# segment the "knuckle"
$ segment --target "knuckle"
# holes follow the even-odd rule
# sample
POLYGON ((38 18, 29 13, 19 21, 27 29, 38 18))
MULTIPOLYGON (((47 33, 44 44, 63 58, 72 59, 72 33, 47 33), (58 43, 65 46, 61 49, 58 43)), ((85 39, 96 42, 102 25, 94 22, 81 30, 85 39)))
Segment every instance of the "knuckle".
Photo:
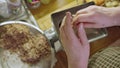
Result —
POLYGON ((98 6, 94 5, 90 6, 89 5, 89 9, 92 11, 93 11, 97 10, 98 6))
POLYGON ((80 12, 80 10, 75 13, 77 14, 81 13, 80 12))

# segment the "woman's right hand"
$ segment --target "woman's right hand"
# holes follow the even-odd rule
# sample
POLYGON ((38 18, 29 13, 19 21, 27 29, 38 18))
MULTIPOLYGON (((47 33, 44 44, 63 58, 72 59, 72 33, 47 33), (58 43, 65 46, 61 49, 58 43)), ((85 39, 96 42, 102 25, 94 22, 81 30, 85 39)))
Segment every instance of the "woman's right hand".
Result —
POLYGON ((72 24, 72 17, 70 12, 68 12, 67 11, 66 16, 63 21, 60 28, 60 37, 61 41, 66 53, 68 60, 68 67, 71 68, 87 68, 89 56, 90 50, 89 42, 88 41, 85 30, 84 31, 84 27, 82 23, 81 23, 76 27, 78 28, 76 33, 75 33, 73 28, 72 27, 71 22, 72 24))
POLYGON ((80 23, 82 23, 80 22, 84 23, 84 27, 87 28, 101 28, 115 26, 120 26, 120 7, 112 8, 108 8, 97 6, 91 6, 89 7, 88 7, 84 9, 78 11, 75 15, 73 21, 73 25, 75 26, 80 23))

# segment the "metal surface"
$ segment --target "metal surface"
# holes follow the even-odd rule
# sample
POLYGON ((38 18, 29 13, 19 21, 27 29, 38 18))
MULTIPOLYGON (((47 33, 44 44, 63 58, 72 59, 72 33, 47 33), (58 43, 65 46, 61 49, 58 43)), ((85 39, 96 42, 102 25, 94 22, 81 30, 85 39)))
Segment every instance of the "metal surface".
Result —
POLYGON ((26 22, 18 21, 8 21, 0 23, 0 27, 1 26, 12 24, 22 24, 26 26, 31 30, 29 31, 33 33, 32 34, 36 35, 40 33, 40 34, 44 34, 44 32, 35 26, 30 24, 26 22))
MULTIPOLYGON (((22 24, 28 27, 29 28, 31 33, 35 35, 40 34, 44 35, 46 38, 49 44, 53 47, 50 39, 48 39, 48 38, 45 34, 41 29, 38 29, 40 28, 36 26, 29 22, 25 22, 27 21, 26 19, 24 23, 23 21, 8 21, 0 23, 0 26, 12 24, 17 23, 18 24, 22 24)), ((53 41, 52 40, 52 42, 53 42, 53 41)))
MULTIPOLYGON (((22 1, 22 14, 18 15, 18 16, 7 19, 3 20, 3 22, 0 18, 0 23, 8 21, 18 21, 25 22, 29 24, 33 25, 38 28, 40 29, 39 26, 31 12, 29 10, 25 3, 25 1, 22 1)), ((52 31, 50 30, 46 30, 48 31, 44 32, 46 37, 48 37, 46 38, 52 42, 51 45, 53 46, 54 45, 53 42, 54 44, 53 40, 51 40, 54 35, 55 37, 55 33, 53 29, 52 31)))
MULTIPOLYGON (((46 37, 47 41, 48 41, 49 45, 51 45, 50 41, 45 35, 44 32, 37 27, 29 23, 21 21, 8 21, 0 23, 0 27, 5 25, 14 24, 22 24, 28 27, 30 31, 31 34, 37 36, 38 34, 42 34, 45 38, 46 37)), ((50 57, 52 57, 50 62, 47 61, 45 60, 46 63, 50 63, 51 62, 52 63, 51 66, 52 68, 52 64, 54 64, 56 62, 55 53, 55 48, 54 50, 51 46, 51 52, 52 56, 50 57)), ((10 66, 8 65, 7 67, 3 66, 6 65, 2 63, 4 62, 2 62, 0 58, 0 63, 0 68, 7 68, 10 66)), ((4 49, 0 48, 0 54, 2 53, 4 49)), ((7 64, 11 62, 5 62, 7 64)), ((0 57, 1 58, 2 55, 0 55, 0 57)), ((18 62, 14 61, 12 62, 16 62, 16 63, 18 62)), ((33 67, 28 67, 31 68, 33 67)), ((18 60, 17 58, 16 60, 18 60)), ((15 58, 15 57, 14 56, 14 58, 15 58)), ((47 60, 48 60, 48 59, 47 58, 47 60)), ((42 64, 41 63, 41 65, 42 65, 42 64)), ((46 66, 46 65, 45 64, 45 66, 46 66)), ((19 66, 19 68, 20 68, 20 67, 19 66)), ((21 66, 21 68, 22 68, 22 67, 21 66)))
MULTIPOLYGON (((61 23, 61 22, 63 19, 65 15, 65 13, 69 11, 70 12, 74 15, 77 11, 87 7, 91 5, 94 5, 94 2, 91 2, 81 5, 68 9, 58 12, 52 14, 51 16, 54 26, 56 30, 56 33, 59 39, 59 27, 61 23)), ((86 31, 89 42, 91 42, 104 37, 107 36, 107 32, 106 29, 86 29, 86 31)))
MULTIPOLYGON (((44 35, 47 39, 50 45, 53 47, 54 43, 53 39, 52 41, 50 37, 50 39, 46 36, 45 32, 42 31, 39 27, 39 26, 34 17, 28 9, 26 5, 25 6, 25 2, 23 2, 23 6, 22 7, 24 10, 24 14, 18 17, 5 20, 3 21, 5 22, 0 22, 0 26, 14 23, 17 23, 25 25, 29 27, 33 34, 40 33, 44 35), (11 20, 12 20, 12 21, 11 22, 11 20), (13 20, 14 20, 14 21, 13 22, 13 20), (51 44, 51 42, 52 42, 52 43, 51 44)), ((1 61, 0 61, 0 68, 2 68, 4 67, 1 67, 2 65, 1 66, 1 61)), ((3 52, 1 50, 3 49, 0 48, 0 52, 3 52)), ((50 36, 51 36, 51 35, 50 34, 50 36)), ((54 51, 55 53, 55 50, 54 51)))

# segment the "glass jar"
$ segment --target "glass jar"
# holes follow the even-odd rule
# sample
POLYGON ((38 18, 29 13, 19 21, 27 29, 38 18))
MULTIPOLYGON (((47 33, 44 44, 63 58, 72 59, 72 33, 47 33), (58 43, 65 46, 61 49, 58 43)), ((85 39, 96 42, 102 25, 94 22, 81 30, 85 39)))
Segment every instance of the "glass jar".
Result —
POLYGON ((6 0, 8 5, 9 13, 14 14, 20 14, 21 10, 21 0, 6 0))

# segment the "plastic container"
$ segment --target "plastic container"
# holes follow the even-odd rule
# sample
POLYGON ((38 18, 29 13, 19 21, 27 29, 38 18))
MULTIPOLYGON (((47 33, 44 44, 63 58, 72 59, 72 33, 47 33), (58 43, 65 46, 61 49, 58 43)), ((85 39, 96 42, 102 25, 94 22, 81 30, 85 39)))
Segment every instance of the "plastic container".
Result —
POLYGON ((41 0, 41 3, 45 4, 49 4, 51 0, 41 0))
POLYGON ((40 5, 40 0, 25 0, 28 7, 32 9, 38 8, 40 5))

